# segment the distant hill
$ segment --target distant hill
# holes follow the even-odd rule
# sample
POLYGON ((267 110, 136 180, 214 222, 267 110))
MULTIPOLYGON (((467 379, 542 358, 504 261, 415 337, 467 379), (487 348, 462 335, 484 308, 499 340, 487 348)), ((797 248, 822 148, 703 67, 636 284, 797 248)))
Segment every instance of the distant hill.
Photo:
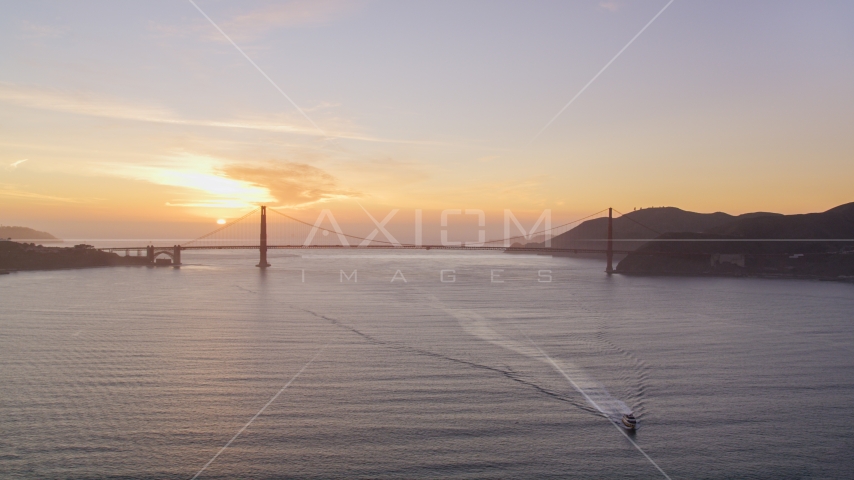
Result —
POLYGON ((821 213, 794 215, 756 216, 741 218, 710 228, 704 232, 672 232, 664 234, 631 253, 618 264, 616 272, 632 274, 733 275, 741 276, 765 275, 839 279, 854 278, 854 241, 838 241, 854 239, 854 203, 848 203, 821 213), (801 239, 818 241, 796 241, 801 239))
MULTIPOLYGON (((613 239, 618 240, 647 239, 654 238, 664 232, 701 232, 730 223, 736 220, 763 217, 780 217, 780 214, 760 212, 735 216, 720 212, 704 214, 687 211, 672 207, 640 209, 613 219, 613 239)), ((557 248, 603 249, 607 238, 608 218, 598 218, 586 221, 571 230, 553 238, 551 246, 557 248)), ((640 247, 645 241, 630 242, 618 241, 614 248, 618 250, 630 250, 640 247)), ((544 247, 544 242, 527 243, 527 247, 544 247)))
POLYGON ((0 226, 0 239, 25 240, 60 240, 49 233, 35 230, 27 227, 15 226, 0 226))
POLYGON ((756 218, 743 218, 732 222, 708 229, 708 233, 744 238, 807 239, 836 238, 854 238, 854 202, 836 207, 825 212, 796 215, 785 215, 756 218))

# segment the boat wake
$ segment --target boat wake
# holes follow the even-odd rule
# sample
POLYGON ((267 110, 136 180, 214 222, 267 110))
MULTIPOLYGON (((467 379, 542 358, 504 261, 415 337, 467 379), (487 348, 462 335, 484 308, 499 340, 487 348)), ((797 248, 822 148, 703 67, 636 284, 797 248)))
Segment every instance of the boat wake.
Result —
MULTIPOLYGON (((628 435, 624 415, 635 420, 631 410, 625 403, 614 397, 601 385, 590 377, 579 367, 567 361, 553 358, 533 342, 526 333, 519 330, 519 334, 526 340, 520 341, 501 334, 493 328, 492 322, 475 312, 450 308, 433 295, 427 294, 429 301, 437 308, 456 318, 465 331, 487 342, 548 364, 558 372, 583 396, 587 403, 611 422, 614 426, 666 479, 671 480, 667 473, 628 435)), ((632 422, 631 432, 636 426, 636 422, 632 422)))
POLYGON ((430 299, 436 307, 457 319, 461 327, 468 333, 490 343, 525 356, 548 364, 564 377, 584 398, 590 406, 613 422, 620 423, 623 416, 632 412, 630 408, 623 402, 611 395, 606 388, 591 378, 579 367, 565 360, 552 358, 538 346, 522 331, 518 332, 520 336, 525 337, 523 341, 499 333, 493 326, 491 321, 479 314, 472 311, 449 308, 430 294, 430 299))

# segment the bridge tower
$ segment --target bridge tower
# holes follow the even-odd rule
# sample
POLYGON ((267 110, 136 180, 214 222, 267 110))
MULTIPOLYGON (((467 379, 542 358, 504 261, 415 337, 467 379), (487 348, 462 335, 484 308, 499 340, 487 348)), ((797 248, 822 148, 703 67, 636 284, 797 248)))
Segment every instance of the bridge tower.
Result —
POLYGON ((173 250, 173 265, 181 265, 181 246, 179 245, 174 245, 173 250))
POLYGON ((149 244, 146 248, 146 252, 147 260, 149 264, 154 264, 154 246, 149 244))
POLYGON ((608 229, 607 246, 607 260, 606 273, 610 275, 613 273, 613 268, 612 264, 613 256, 613 235, 612 220, 613 222, 612 213, 613 209, 609 207, 608 229))
POLYGON ((259 250, 260 252, 260 258, 259 263, 256 267, 265 268, 271 266, 267 261, 267 233, 266 210, 266 206, 261 206, 260 242, 259 250))

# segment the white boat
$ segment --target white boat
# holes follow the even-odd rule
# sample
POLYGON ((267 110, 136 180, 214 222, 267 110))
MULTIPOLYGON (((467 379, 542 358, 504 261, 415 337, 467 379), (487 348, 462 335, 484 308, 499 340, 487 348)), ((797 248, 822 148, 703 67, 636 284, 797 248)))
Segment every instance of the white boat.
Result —
POLYGON ((626 429, 631 430, 635 430, 637 427, 637 420, 631 412, 627 414, 624 414, 622 418, 622 424, 626 429))

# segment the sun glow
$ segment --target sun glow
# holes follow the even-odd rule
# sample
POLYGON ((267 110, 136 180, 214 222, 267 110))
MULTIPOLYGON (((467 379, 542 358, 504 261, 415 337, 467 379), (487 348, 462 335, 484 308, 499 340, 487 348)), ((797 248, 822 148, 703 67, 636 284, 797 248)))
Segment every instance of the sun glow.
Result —
POLYGON ((223 219, 219 219, 215 222, 220 225, 224 225, 226 222, 227 221, 223 219))
POLYGON ((261 203, 275 201, 268 188, 251 182, 231 178, 221 172, 219 167, 225 162, 211 157, 182 154, 165 158, 161 165, 136 165, 110 166, 111 173, 148 182, 187 189, 187 194, 182 198, 167 202, 168 206, 189 207, 224 208, 232 209, 248 208, 261 203))

